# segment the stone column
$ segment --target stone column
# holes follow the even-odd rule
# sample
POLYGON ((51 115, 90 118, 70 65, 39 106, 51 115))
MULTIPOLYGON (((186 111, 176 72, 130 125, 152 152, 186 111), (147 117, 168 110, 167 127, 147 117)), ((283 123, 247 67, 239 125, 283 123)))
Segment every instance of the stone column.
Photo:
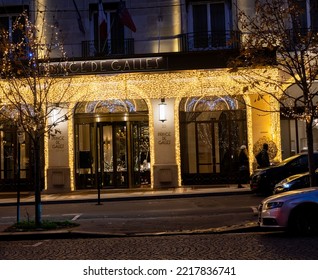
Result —
MULTIPOLYGON (((68 141, 69 143, 68 134, 68 125, 67 121, 65 121, 60 123, 55 127, 56 131, 55 135, 50 135, 48 141, 48 161, 47 178, 48 192, 61 192, 70 191, 70 173, 69 160, 68 141)), ((50 121, 57 120, 67 113, 67 109, 59 109, 54 111, 50 121)))
POLYGON ((152 100, 154 119, 154 143, 155 161, 153 167, 154 177, 154 188, 178 187, 178 170, 176 160, 175 137, 175 133, 178 133, 174 129, 175 118, 174 115, 174 107, 175 99, 165 99, 166 121, 162 122, 159 119, 159 103, 162 101, 159 99, 152 100))

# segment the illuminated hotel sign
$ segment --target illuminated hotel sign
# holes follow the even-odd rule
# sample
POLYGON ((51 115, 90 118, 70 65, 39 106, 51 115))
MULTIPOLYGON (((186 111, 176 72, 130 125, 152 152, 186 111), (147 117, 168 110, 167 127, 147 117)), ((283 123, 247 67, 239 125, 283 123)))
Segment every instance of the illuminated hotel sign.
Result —
POLYGON ((51 74, 55 74, 60 75, 67 73, 72 75, 85 74, 100 74, 123 73, 131 72, 154 71, 165 70, 167 67, 167 61, 162 57, 146 57, 144 58, 137 58, 117 59, 95 60, 81 61, 53 62, 49 64, 51 74))

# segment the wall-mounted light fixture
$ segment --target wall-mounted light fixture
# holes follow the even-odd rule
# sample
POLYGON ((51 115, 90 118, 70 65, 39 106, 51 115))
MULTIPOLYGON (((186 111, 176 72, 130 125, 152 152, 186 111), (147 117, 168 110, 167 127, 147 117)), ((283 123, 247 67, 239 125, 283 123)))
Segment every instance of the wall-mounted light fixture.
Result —
POLYGON ((164 122, 167 120, 166 117, 166 107, 165 98, 161 98, 161 103, 159 105, 159 121, 164 122))

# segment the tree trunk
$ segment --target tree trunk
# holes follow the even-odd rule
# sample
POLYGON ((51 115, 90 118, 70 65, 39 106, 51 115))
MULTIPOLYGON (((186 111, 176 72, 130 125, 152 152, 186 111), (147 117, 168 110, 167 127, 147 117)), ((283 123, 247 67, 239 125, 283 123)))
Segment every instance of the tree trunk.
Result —
POLYGON ((306 129, 307 139, 308 157, 308 165, 310 177, 310 186, 312 187, 316 185, 315 172, 314 154, 313 143, 313 132, 312 121, 308 121, 310 122, 306 122, 306 129))
POLYGON ((35 223, 37 227, 40 227, 42 223, 42 215, 41 194, 41 146, 41 142, 39 137, 35 137, 34 140, 34 159, 33 157, 34 163, 34 174, 33 172, 34 180, 35 200, 35 223))

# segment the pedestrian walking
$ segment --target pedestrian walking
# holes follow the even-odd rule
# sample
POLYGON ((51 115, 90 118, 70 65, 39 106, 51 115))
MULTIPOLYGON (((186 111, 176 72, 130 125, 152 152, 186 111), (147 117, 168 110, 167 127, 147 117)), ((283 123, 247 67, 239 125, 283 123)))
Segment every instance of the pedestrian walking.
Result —
POLYGON ((268 144, 266 143, 263 144, 263 149, 256 155, 256 159, 258 164, 258 168, 265 168, 270 166, 270 164, 268 152, 268 144))
POLYGON ((243 188, 242 184, 245 183, 247 183, 249 178, 249 161, 246 147, 247 146, 243 145, 240 147, 239 158, 238 156, 239 166, 238 187, 239 188, 243 188))

